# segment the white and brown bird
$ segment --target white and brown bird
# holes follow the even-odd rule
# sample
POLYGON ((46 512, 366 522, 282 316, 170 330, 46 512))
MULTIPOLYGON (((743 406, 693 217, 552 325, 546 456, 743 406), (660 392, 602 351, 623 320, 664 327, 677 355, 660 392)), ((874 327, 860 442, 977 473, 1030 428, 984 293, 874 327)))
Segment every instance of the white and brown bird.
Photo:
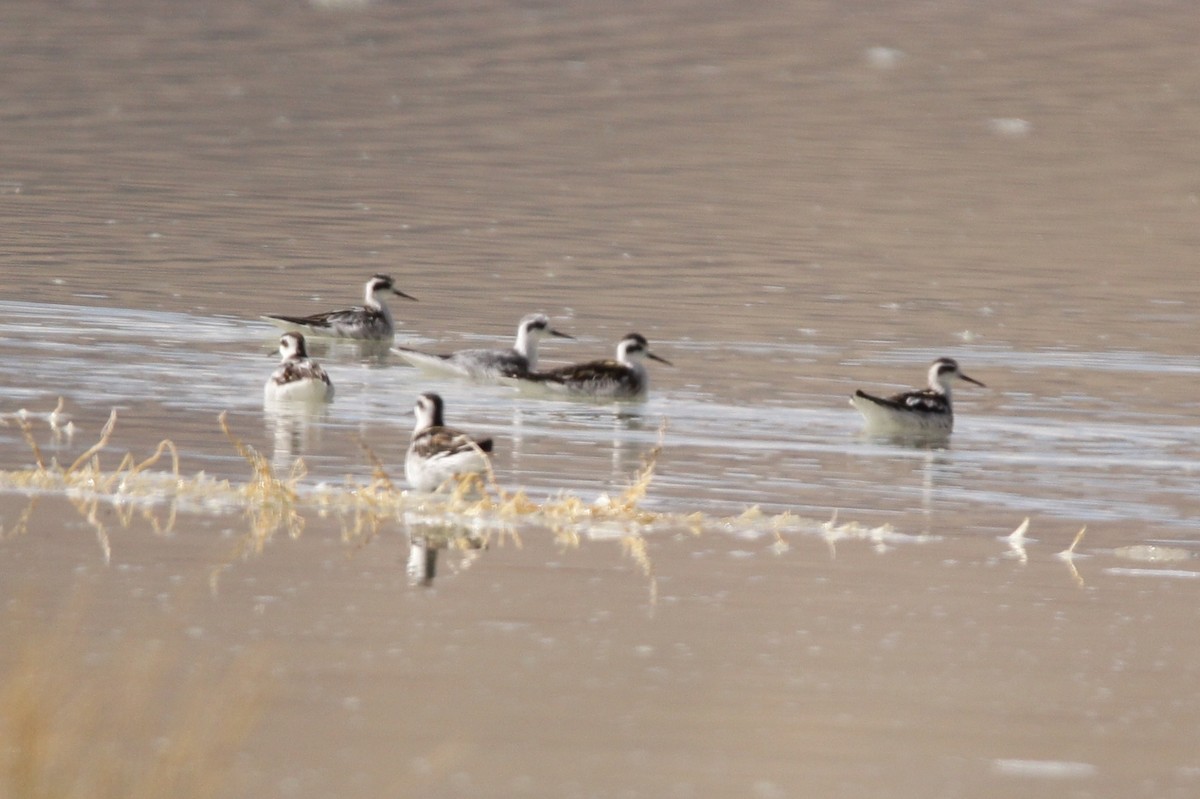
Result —
POLYGON ((904 434, 949 434, 953 426, 953 414, 951 398, 951 384, 959 379, 984 388, 983 383, 963 373, 955 359, 945 357, 935 360, 929 368, 927 388, 905 392, 882 398, 858 389, 849 400, 865 418, 867 432, 887 435, 904 434))
POLYGON ((552 328, 549 317, 539 312, 523 317, 520 321, 513 346, 507 349, 465 349, 446 354, 431 354, 405 347, 394 347, 391 351, 412 365, 481 380, 494 380, 498 378, 516 378, 526 376, 537 369, 539 339, 544 335, 548 335, 570 339, 574 337, 552 328))
POLYGON ((395 330, 395 321, 385 301, 387 295, 394 295, 415 301, 414 297, 394 287, 394 279, 390 275, 377 274, 367 281, 364 288, 364 305, 342 310, 329 311, 307 316, 267 315, 262 318, 284 329, 304 333, 311 336, 368 340, 392 340, 395 330))
POLYGON ((475 439, 459 430, 445 426, 444 420, 444 403, 440 395, 430 392, 419 394, 414 406, 416 420, 412 437, 405 459, 405 473, 407 481, 414 490, 425 492, 435 491, 444 486, 454 487, 459 477, 486 472, 488 453, 492 452, 493 444, 491 438, 475 439))
POLYGON ((671 366, 671 362, 651 352, 646 338, 639 333, 629 333, 617 344, 615 359, 601 359, 532 373, 523 378, 527 382, 573 395, 598 399, 629 400, 644 398, 649 384, 647 371, 642 360, 648 358, 671 366))
POLYGON ((287 332, 280 337, 279 348, 281 359, 279 365, 264 385, 264 402, 268 404, 293 402, 300 403, 327 402, 334 397, 334 387, 329 376, 319 364, 308 357, 304 336, 294 332, 287 332))

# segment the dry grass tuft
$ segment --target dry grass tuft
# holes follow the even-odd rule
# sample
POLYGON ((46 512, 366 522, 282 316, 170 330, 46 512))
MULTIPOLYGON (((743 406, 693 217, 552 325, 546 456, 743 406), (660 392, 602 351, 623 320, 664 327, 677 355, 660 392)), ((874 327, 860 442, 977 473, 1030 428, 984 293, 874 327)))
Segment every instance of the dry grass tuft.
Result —
MULTIPOLYGON (((184 667, 182 654, 167 652, 161 639, 149 639, 97 655, 80 651, 78 613, 36 631, 20 630, 21 647, 9 651, 0 689, 0 799, 162 799, 188 799, 221 795, 227 787, 234 757, 255 725, 264 705, 265 664, 261 658, 246 658, 218 671, 184 667)), ((8 628, 23 626, 9 620, 8 628)))
POLYGON ((359 438, 358 443, 372 466, 372 483, 370 489, 375 492, 394 492, 396 489, 381 460, 365 441, 359 438))
POLYGON ((286 482, 277 477, 267 458, 236 436, 229 428, 226 413, 222 412, 217 419, 223 433, 251 468, 252 478, 241 490, 246 500, 245 506, 247 515, 250 520, 250 535, 245 539, 244 548, 235 554, 240 557, 247 549, 259 554, 278 529, 286 529, 291 538, 299 536, 304 528, 305 520, 298 510, 297 482, 305 473, 302 464, 295 466, 286 482))
MULTIPOLYGON (((660 425, 658 439, 625 489, 616 496, 603 495, 591 503, 565 492, 538 503, 521 490, 505 491, 489 467, 485 474, 466 477, 446 493, 420 494, 399 489, 382 462, 365 442, 358 442, 372 470, 368 483, 349 478, 339 485, 302 486, 306 472, 301 459, 284 478, 274 473, 269 460, 231 431, 226 413, 218 417, 220 429, 251 470, 246 482, 215 481, 202 474, 183 476, 180 471, 180 454, 172 442, 164 439, 150 456, 139 461, 127 453, 114 470, 104 471, 100 459, 118 419, 114 410, 97 441, 65 469, 45 462, 29 427, 29 418, 46 419, 52 427, 65 417, 61 405, 49 414, 20 414, 8 417, 20 422, 37 464, 33 469, 0 472, 0 487, 33 493, 60 493, 69 497, 93 528, 106 559, 112 546, 99 509, 112 505, 120 522, 127 525, 136 509, 159 531, 168 533, 174 526, 179 503, 191 503, 202 512, 243 511, 250 527, 227 563, 213 571, 213 585, 222 570, 249 553, 260 554, 279 529, 294 537, 302 535, 308 513, 340 519, 346 544, 360 548, 393 523, 409 524, 412 519, 445 523, 483 537, 518 541, 516 525, 539 525, 549 528, 561 546, 577 546, 584 538, 621 540, 625 551, 648 577, 654 578, 644 534, 656 529, 766 532, 773 534, 776 552, 788 549, 783 532, 798 529, 821 534, 831 547, 841 539, 865 539, 881 545, 904 538, 887 527, 865 528, 853 523, 807 521, 787 513, 771 516, 755 506, 734 517, 715 517, 699 512, 685 514, 651 511, 642 506, 653 484, 664 444, 667 423, 660 425), (172 460, 170 473, 154 468, 169 454, 172 460), (158 510, 165 503, 168 509, 161 518, 158 510)), ((27 515, 4 534, 11 535, 24 528, 27 515)))
MULTIPOLYGON (((114 429, 117 419, 117 411, 113 409, 108 420, 102 430, 100 438, 95 444, 78 457, 66 471, 66 476, 70 476, 80 469, 82 465, 106 447, 114 429)), ((93 471, 100 472, 98 456, 93 463, 93 471)))

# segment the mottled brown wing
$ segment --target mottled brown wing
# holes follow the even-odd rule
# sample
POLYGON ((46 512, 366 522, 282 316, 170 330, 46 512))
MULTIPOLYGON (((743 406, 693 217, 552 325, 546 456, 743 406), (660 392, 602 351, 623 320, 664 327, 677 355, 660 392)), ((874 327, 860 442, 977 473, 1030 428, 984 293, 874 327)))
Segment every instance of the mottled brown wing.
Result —
POLYGON ((944 394, 928 389, 900 393, 889 398, 890 402, 907 410, 930 412, 941 412, 946 410, 947 404, 944 394))
POLYGON ((477 447, 485 453, 491 453, 494 444, 490 438, 478 440, 473 440, 464 432, 449 427, 434 427, 422 432, 413 442, 413 451, 421 457, 426 459, 451 455, 471 450, 477 447))
POLYGON ((331 380, 320 365, 306 360, 290 360, 280 365, 274 375, 275 382, 281 385, 308 379, 316 379, 330 385, 331 380))
POLYGON ((623 374, 626 368, 616 360, 606 359, 561 367, 543 372, 536 373, 532 378, 554 382, 568 382, 581 383, 612 379, 623 374))

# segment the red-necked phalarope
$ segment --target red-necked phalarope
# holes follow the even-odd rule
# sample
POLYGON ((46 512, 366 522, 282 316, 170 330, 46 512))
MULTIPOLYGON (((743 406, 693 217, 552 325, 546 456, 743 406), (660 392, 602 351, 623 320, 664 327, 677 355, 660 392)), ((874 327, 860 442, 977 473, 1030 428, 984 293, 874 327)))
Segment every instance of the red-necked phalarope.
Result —
POLYGON ((365 285, 363 306, 300 317, 281 315, 267 315, 262 318, 284 329, 302 332, 311 336, 373 340, 390 340, 394 334, 394 320, 384 300, 389 293, 415 301, 415 298, 396 288, 392 276, 379 274, 372 277, 365 285))
POLYGON ((639 333, 629 333, 617 345, 615 359, 602 359, 529 374, 525 379, 552 389, 563 390, 573 394, 601 399, 633 399, 643 397, 648 387, 648 374, 640 359, 644 357, 672 366, 671 362, 651 352, 647 340, 639 333))
POLYGON ((502 350, 474 349, 461 350, 448 354, 429 354, 405 347, 394 347, 391 351, 415 366, 450 372, 463 376, 479 379, 486 379, 523 377, 536 370, 537 366, 539 338, 545 334, 570 339, 574 337, 550 327, 550 320, 545 314, 537 313, 523 317, 518 326, 515 342, 512 348, 502 350))
POLYGON ((961 371, 956 361, 950 358, 939 358, 933 362, 928 373, 929 388, 902 393, 886 398, 877 396, 858 390, 850 401, 864 417, 868 431, 883 434, 912 432, 948 434, 952 429, 953 419, 951 399, 951 384, 956 380, 962 380, 983 387, 983 383, 968 376, 961 371))
POLYGON ((308 358, 303 334, 288 332, 281 336, 279 346, 281 362, 264 386, 264 402, 268 404, 280 402, 320 402, 332 400, 334 393, 334 387, 328 375, 320 365, 308 358))
POLYGON ((486 454, 492 451, 493 443, 491 439, 473 439, 464 432, 444 426, 444 402, 437 393, 427 392, 418 396, 414 406, 416 421, 411 442, 406 454, 405 467, 406 479, 414 490, 425 492, 434 491, 445 485, 453 486, 454 479, 461 475, 483 473, 486 468, 486 454))

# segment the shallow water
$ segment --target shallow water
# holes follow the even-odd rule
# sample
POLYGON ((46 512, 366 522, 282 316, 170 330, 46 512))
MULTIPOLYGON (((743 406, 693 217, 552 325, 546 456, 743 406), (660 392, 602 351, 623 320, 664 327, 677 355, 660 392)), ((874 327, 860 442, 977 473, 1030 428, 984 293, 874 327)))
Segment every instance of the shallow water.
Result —
POLYGON ((0 62, 8 81, 0 194, 9 221, 0 298, 2 588, 14 641, 56 618, 61 596, 84 589, 90 599, 78 644, 85 658, 104 658, 116 641, 159 640, 213 669, 260 650, 273 664, 261 720, 235 757, 222 795, 668 796, 1193 795, 1197 785, 1195 676, 1200 449, 1195 393, 1197 196, 1193 178, 1200 78, 1190 4, 929 4, 617 5, 601 13, 586 5, 217 3, 194 9, 125 0, 100 6, 8 3, 0 11, 0 62), (653 364, 647 402, 617 406, 548 399, 431 375, 347 343, 312 347, 338 387, 333 406, 313 419, 264 414, 260 389, 274 362, 275 333, 260 314, 313 312, 358 303, 366 277, 383 270, 420 301, 392 303, 405 344, 433 349, 506 345, 523 313, 543 309, 577 341, 544 340, 543 363, 600 358, 633 329, 676 366, 653 364), (481 550, 442 550, 429 585, 408 575, 410 520, 393 514, 367 535, 351 515, 318 509, 321 491, 371 480, 365 442, 398 480, 415 393, 442 392, 451 423, 495 437, 498 482, 549 506, 564 492, 588 502, 623 490, 662 437, 644 510, 660 520, 641 528, 609 521, 566 530, 527 519, 481 550), (50 411, 61 395, 74 431, 30 428, 45 459, 71 464, 119 414, 101 463, 149 456, 164 437, 179 447, 181 473, 246 484, 252 475, 216 418, 286 475, 302 457, 302 525, 267 538, 239 500, 111 505, 16 486, 36 458, 11 413, 50 411), (849 393, 914 386, 937 355, 952 355, 989 388, 961 387, 952 442, 934 449, 862 438, 849 393), (1004 540, 1028 516, 1028 543, 1004 540), (1074 560, 1057 557, 1087 525, 1074 560))

